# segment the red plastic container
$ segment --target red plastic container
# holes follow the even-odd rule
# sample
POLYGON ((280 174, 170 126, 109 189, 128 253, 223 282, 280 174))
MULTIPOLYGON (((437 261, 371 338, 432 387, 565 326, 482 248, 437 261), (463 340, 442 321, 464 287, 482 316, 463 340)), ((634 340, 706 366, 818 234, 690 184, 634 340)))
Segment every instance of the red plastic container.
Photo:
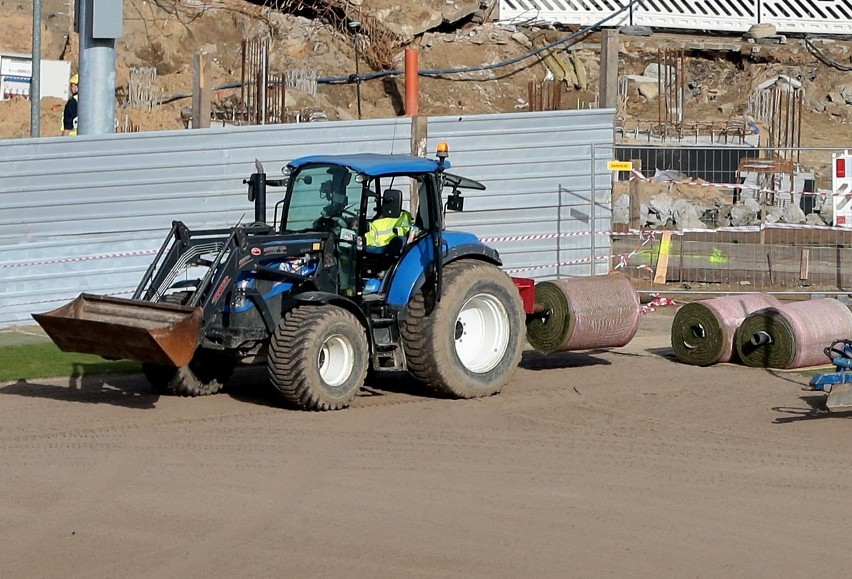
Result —
POLYGON ((534 309, 535 301, 535 280, 528 278, 523 278, 511 277, 512 280, 518 289, 522 299, 525 313, 532 314, 534 309))

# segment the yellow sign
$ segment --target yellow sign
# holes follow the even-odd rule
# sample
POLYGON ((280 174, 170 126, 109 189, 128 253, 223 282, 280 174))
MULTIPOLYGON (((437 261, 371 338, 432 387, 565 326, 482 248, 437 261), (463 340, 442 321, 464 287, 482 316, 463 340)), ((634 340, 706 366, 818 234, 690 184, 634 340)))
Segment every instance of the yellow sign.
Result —
POLYGON ((608 161, 607 167, 609 171, 632 171, 632 162, 628 161, 608 161))

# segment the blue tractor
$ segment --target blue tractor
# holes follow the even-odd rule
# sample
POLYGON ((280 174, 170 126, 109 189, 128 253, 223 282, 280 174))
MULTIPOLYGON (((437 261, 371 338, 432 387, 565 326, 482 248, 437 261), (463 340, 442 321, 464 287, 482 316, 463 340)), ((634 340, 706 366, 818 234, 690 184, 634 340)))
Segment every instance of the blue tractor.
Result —
POLYGON ((61 349, 142 361, 145 377, 158 392, 192 396, 219 393, 237 365, 266 362, 270 382, 288 404, 311 411, 347 408, 362 386, 368 371, 404 370, 439 393, 456 398, 486 397, 502 390, 519 361, 525 340, 525 309, 516 283, 500 269, 500 255, 471 234, 444 230, 445 211, 464 209, 463 189, 485 189, 479 182, 448 173, 447 150, 442 142, 436 159, 382 154, 317 155, 298 158, 283 168, 284 178, 268 178, 260 163, 247 181, 249 200, 254 203, 254 222, 217 230, 192 230, 177 221, 130 299, 85 294, 55 311, 33 315, 61 349), (267 221, 267 190, 284 189, 283 198, 275 204, 273 221, 267 221))

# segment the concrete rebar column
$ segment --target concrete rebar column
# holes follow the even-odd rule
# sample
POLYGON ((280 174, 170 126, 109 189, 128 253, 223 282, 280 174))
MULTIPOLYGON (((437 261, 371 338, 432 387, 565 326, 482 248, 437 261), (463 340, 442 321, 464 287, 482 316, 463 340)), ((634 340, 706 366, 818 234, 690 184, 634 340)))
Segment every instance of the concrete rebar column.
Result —
POLYGON ((79 0, 77 18, 80 59, 79 67, 78 128, 78 135, 114 133, 115 127, 115 90, 116 86, 115 55, 115 40, 122 35, 122 0, 79 0))

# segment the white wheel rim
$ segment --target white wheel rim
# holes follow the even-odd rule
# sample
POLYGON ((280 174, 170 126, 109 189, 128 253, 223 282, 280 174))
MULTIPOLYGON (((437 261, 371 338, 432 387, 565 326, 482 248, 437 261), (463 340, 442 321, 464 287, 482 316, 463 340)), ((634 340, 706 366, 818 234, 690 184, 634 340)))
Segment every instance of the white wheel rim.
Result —
POLYGON ((508 314, 502 303, 493 295, 482 293, 472 297, 465 302, 458 315, 454 330, 455 349, 460 362, 470 371, 476 373, 484 373, 493 369, 502 359, 507 351, 510 335, 508 314))
POLYGON ((354 348, 349 339, 340 334, 334 334, 325 340, 318 354, 317 365, 320 375, 324 382, 332 387, 339 386, 346 382, 352 373, 354 365, 354 348))

